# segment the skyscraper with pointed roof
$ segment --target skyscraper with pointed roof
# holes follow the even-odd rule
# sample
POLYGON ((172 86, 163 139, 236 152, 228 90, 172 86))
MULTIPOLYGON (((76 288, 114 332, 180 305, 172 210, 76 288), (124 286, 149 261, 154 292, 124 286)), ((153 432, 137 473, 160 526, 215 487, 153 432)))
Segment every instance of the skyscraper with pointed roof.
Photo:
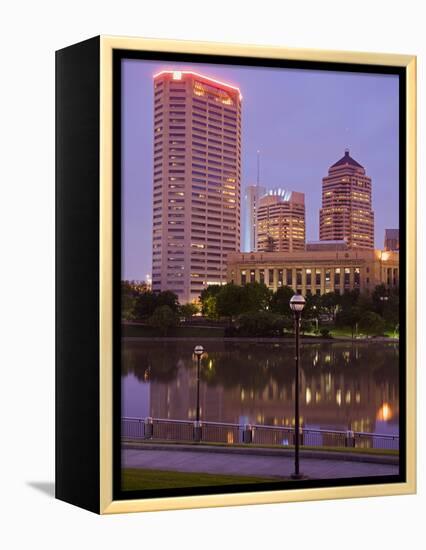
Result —
POLYGON ((322 207, 320 211, 320 241, 337 240, 345 240, 350 248, 361 248, 374 249, 374 213, 372 209, 372 183, 371 178, 367 176, 364 167, 351 157, 348 149, 346 149, 344 156, 330 167, 327 176, 322 179, 322 207))

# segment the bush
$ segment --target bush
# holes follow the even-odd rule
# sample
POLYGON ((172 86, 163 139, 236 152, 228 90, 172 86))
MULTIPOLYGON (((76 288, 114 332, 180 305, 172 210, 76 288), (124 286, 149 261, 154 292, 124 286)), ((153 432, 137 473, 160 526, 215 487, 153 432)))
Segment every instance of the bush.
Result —
POLYGON ((323 329, 320 329, 320 333, 323 338, 331 338, 332 336, 329 329, 325 328, 321 328, 323 329))
POLYGON ((264 312, 250 313, 243 314, 238 317, 237 324, 239 334, 243 336, 256 337, 272 337, 281 335, 285 325, 284 318, 281 316, 270 312, 262 311, 264 312))
POLYGON ((163 336, 167 336, 168 330, 172 327, 176 326, 177 322, 177 317, 171 307, 167 305, 163 305, 156 308, 153 314, 149 319, 149 324, 153 327, 158 328, 162 332, 163 336))
POLYGON ((312 332, 313 328, 313 327, 312 323, 308 320, 302 319, 301 324, 301 333, 304 334, 307 332, 309 333, 312 332))
POLYGON ((378 336, 383 335, 385 328, 385 323, 382 317, 376 313, 371 311, 367 311, 362 315, 359 323, 359 327, 362 332, 369 336, 378 336))

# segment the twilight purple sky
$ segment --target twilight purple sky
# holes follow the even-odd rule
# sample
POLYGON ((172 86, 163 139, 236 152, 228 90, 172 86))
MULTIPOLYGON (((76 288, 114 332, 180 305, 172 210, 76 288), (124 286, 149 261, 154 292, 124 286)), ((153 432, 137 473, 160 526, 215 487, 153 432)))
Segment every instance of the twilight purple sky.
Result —
POLYGON ((307 240, 318 240, 322 179, 327 173, 329 166, 343 156, 346 146, 350 149, 351 156, 364 166, 373 186, 373 208, 375 212, 375 247, 382 247, 385 228, 399 228, 398 157, 399 142, 398 107, 398 76, 308 70, 229 66, 225 65, 125 60, 122 67, 122 147, 122 191, 123 195, 122 216, 122 278, 143 280, 151 270, 152 220, 153 108, 153 75, 160 70, 192 69, 207 76, 228 82, 239 87, 243 96, 242 109, 242 198, 246 186, 256 181, 256 150, 261 150, 260 181, 267 187, 279 187, 305 193, 307 240))

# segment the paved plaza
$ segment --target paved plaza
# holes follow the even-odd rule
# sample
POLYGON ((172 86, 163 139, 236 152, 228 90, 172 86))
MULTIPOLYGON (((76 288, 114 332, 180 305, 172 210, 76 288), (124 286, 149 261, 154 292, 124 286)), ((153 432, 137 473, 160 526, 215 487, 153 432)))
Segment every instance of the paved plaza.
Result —
MULTIPOLYGON (((193 472, 247 476, 284 477, 289 477, 294 468, 294 459, 292 454, 280 455, 265 455, 249 453, 207 452, 202 452, 185 449, 181 450, 174 449, 150 448, 141 449, 133 448, 123 448, 122 455, 122 468, 139 468, 161 470, 169 470, 183 472, 193 472)), ((398 475, 398 465, 394 464, 374 462, 365 462, 358 460, 354 460, 318 458, 302 458, 300 462, 300 471, 312 479, 321 479, 376 476, 398 475)))

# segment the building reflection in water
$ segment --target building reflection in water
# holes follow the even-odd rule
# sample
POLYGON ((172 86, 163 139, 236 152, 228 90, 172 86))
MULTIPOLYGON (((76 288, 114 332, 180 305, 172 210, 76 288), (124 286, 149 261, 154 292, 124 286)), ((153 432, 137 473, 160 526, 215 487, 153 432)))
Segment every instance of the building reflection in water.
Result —
MULTIPOLYGON (((317 428, 377 432, 385 425, 387 433, 398 434, 399 404, 398 345, 382 343, 346 343, 303 344, 302 349, 301 394, 301 412, 303 425, 317 428)), ((201 416, 203 420, 236 423, 246 422, 290 427, 294 421, 294 351, 291 342, 282 344, 265 344, 204 341, 200 342, 208 351, 203 358, 200 392, 201 416)), ((192 356, 193 342, 124 342, 122 362, 123 376, 123 414, 127 416, 139 416, 141 410, 148 410, 150 415, 158 418, 195 419, 196 371, 192 356)))

